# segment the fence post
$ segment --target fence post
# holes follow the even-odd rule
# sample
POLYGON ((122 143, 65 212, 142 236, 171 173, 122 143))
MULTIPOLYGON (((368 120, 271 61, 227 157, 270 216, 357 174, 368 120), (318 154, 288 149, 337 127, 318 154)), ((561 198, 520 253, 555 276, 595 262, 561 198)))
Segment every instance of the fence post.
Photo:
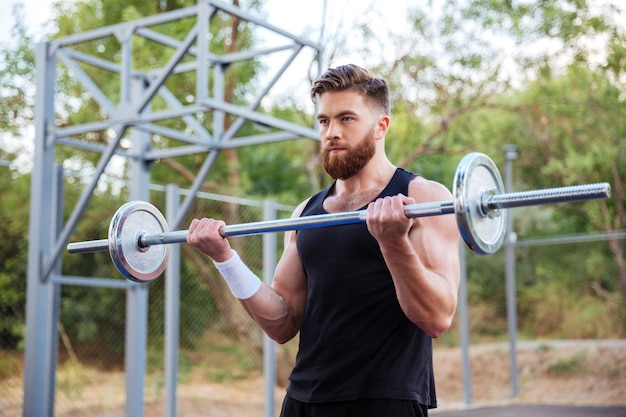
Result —
MULTIPOLYGON (((517 351, 516 348, 517 326, 516 307, 516 289, 515 266, 515 244, 516 236, 513 230, 513 221, 512 210, 509 210, 507 220, 507 227, 506 238, 504 242, 505 248, 505 271, 507 318, 510 349, 510 366, 512 398, 517 398, 519 389, 518 384, 517 351)), ((518 147, 514 145, 506 145, 504 148, 505 163, 505 192, 512 192, 512 161, 518 158, 518 147)))
MULTIPOLYGON (((177 383, 179 348, 180 302, 180 244, 172 244, 165 274, 165 337, 164 356, 165 400, 164 417, 177 417, 177 383)), ((166 187, 166 212, 168 224, 175 221, 178 215, 179 199, 179 189, 177 185, 171 184, 166 187)))
POLYGON ((460 266, 460 272, 461 276, 459 292, 459 319, 462 350, 464 401, 465 405, 468 406, 472 403, 472 394, 471 371, 469 351, 470 340, 469 331, 468 295, 467 288, 467 260, 466 262, 467 250, 465 244, 461 239, 459 248, 460 266))
MULTIPOLYGON (((276 368, 275 345, 274 341, 264 334, 264 347, 263 351, 265 390, 266 399, 265 400, 265 417, 271 417, 275 416, 275 402, 276 368)), ((271 285, 274 274, 276 261, 277 245, 276 233, 265 233, 263 236, 263 274, 265 283, 271 285)), ((276 220, 276 209, 274 200, 265 200, 263 207, 264 221, 276 220)))

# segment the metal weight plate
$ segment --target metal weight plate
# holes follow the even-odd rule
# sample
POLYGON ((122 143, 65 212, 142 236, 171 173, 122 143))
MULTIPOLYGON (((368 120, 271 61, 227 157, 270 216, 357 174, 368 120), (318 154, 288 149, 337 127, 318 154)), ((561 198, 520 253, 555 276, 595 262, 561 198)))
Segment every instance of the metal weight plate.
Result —
POLYGON ((117 269, 128 279, 138 282, 148 282, 159 276, 165 268, 169 254, 169 245, 153 245, 146 248, 138 246, 138 236, 145 234, 156 234, 169 231, 166 220, 157 208, 147 202, 139 201, 131 201, 121 206, 117 211, 110 222, 108 239, 109 245, 109 252, 112 260, 117 269))
POLYGON ((463 158, 457 168, 453 184, 453 195, 455 214, 458 226, 465 243, 474 252, 481 255, 491 255, 501 247, 505 237, 507 217, 507 210, 492 210, 486 214, 482 208, 482 197, 486 194, 503 194, 505 190, 500 174, 494 162, 488 157, 481 153, 470 153, 463 158))

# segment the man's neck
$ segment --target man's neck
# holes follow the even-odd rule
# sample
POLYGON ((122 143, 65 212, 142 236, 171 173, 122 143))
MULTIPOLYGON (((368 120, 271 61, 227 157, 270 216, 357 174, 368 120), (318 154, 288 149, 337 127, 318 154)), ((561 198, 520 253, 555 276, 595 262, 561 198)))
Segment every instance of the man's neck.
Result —
POLYGON ((338 179, 336 182, 334 193, 339 196, 357 193, 366 192, 373 189, 382 189, 388 184, 396 170, 396 168, 386 157, 378 161, 373 159, 355 175, 347 179, 338 179))
POLYGON ((324 202, 324 207, 327 212, 344 212, 357 210, 365 206, 379 195, 390 182, 397 168, 385 158, 385 163, 374 166, 366 165, 359 173, 352 177, 344 180, 337 180, 333 189, 324 202))

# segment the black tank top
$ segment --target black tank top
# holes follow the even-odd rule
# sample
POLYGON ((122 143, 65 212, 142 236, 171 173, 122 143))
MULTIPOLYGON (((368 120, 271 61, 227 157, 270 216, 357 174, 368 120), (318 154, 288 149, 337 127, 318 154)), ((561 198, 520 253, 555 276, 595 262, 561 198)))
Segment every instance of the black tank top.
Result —
MULTIPOLYGON (((300 346, 287 390, 291 397, 304 402, 328 402, 374 398, 414 400, 431 408, 436 407, 436 402, 432 360, 432 339, 417 326, 408 320, 399 305, 390 273, 385 263, 377 242, 368 231, 365 223, 354 224, 301 230, 297 232, 297 247, 307 277, 308 295, 300 333, 300 346)), ((408 184, 416 175, 399 168, 379 197, 403 194, 408 195, 408 184)), ((324 214, 323 202, 334 183, 310 199, 301 216, 324 214)))

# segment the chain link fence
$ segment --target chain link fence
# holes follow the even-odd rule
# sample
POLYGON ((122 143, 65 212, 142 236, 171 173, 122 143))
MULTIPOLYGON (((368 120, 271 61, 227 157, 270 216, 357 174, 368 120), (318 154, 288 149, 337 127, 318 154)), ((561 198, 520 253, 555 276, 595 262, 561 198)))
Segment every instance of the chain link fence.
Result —
MULTIPOLYGON (((209 258, 183 243, 180 277, 180 309, 177 396, 176 400, 178 415, 191 416, 264 416, 265 390, 263 372, 263 334, 231 294, 209 258)), ((93 285, 59 285, 60 296, 58 352, 54 406, 54 416, 114 416, 125 415, 126 392, 125 355, 126 311, 127 298, 124 279, 111 281, 104 287, 99 287, 98 276, 120 277, 106 253, 80 255, 92 260, 93 285)), ((165 416, 164 337, 165 315, 165 280, 163 276, 149 283, 148 334, 144 396, 146 416, 165 416)), ((23 370, 22 346, 0 334, 0 417, 22 416, 24 382, 22 378, 23 370)), ((223 219, 229 224, 263 221, 263 201, 199 194, 186 223, 195 217, 211 217, 223 219)), ((231 244, 259 277, 263 277, 263 252, 262 235, 230 238, 231 244)), ((294 207, 275 204, 277 218, 288 217, 294 207)), ((279 385, 276 389, 276 408, 282 400, 282 390, 279 385)), ((277 253, 282 253, 282 233, 277 238, 277 253)), ((277 357, 282 357, 286 349, 294 350, 288 346, 278 348, 277 357)), ((284 372, 278 372, 279 382, 284 387, 284 372)))

